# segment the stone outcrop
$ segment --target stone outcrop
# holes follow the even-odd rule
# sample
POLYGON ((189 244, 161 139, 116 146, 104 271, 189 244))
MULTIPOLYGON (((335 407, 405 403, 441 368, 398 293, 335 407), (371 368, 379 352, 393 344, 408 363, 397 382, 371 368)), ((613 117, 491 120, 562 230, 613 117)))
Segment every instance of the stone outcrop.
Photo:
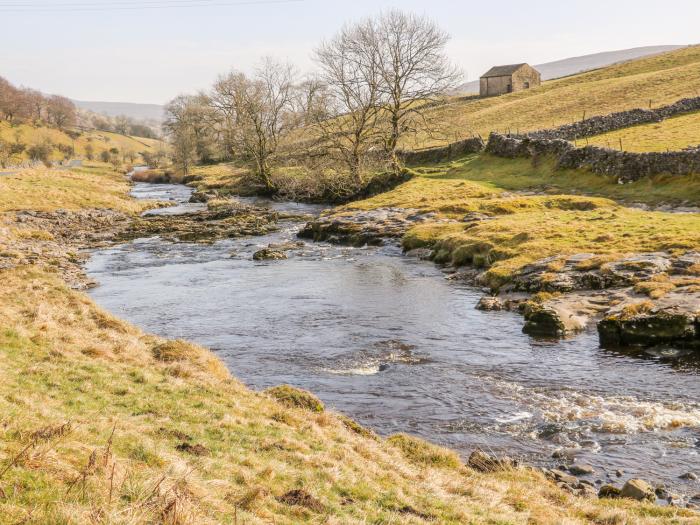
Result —
POLYGON ((630 314, 623 311, 610 314, 597 324, 600 339, 602 346, 645 346, 671 343, 677 345, 700 348, 700 313, 686 310, 677 306, 669 308, 654 308, 634 314, 630 314))
POLYGON ((385 239, 400 239, 410 227, 423 222, 438 220, 435 213, 425 213, 415 210, 396 208, 379 208, 379 209, 326 216, 322 216, 315 220, 310 222, 298 233, 298 237, 313 240, 317 242, 322 241, 359 247, 364 246, 378 246, 384 244, 385 239))

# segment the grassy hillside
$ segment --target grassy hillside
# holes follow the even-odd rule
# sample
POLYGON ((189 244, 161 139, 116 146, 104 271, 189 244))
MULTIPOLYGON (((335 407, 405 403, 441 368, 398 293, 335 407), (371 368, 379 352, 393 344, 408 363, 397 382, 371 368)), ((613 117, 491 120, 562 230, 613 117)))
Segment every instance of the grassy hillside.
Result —
POLYGON ((694 46, 544 83, 541 87, 527 91, 485 99, 454 100, 431 111, 431 121, 436 128, 441 130, 443 137, 437 138, 423 134, 406 141, 404 147, 425 147, 451 141, 478 133, 485 137, 493 130, 529 131, 553 127, 581 119, 585 113, 587 117, 635 108, 666 105, 685 97, 698 96, 698 85, 700 81, 700 46, 694 46))
POLYGON ((87 145, 91 144, 93 148, 93 153, 97 159, 102 151, 117 148, 122 155, 131 152, 137 154, 143 151, 154 151, 165 145, 159 140, 136 137, 131 137, 110 132, 70 130, 68 132, 48 127, 37 127, 26 124, 12 126, 5 122, 0 122, 0 139, 12 143, 19 142, 26 145, 25 153, 12 159, 15 164, 28 159, 26 150, 33 146, 49 141, 55 146, 51 156, 51 160, 60 161, 64 159, 64 154, 58 149, 59 145, 66 147, 74 147, 76 157, 85 158, 87 145))
MULTIPOLYGON (((34 263, 13 268, 0 264, 0 429, 0 523, 86 524, 91 523, 193 525, 220 523, 276 524, 457 523, 521 524, 580 523, 691 523, 698 517, 689 511, 624 501, 580 499, 567 494, 533 471, 521 469, 483 475, 464 466, 455 453, 406 436, 382 439, 340 415, 324 410, 308 395, 288 389, 256 394, 235 380, 211 352, 183 341, 167 341, 144 333, 99 309, 86 295, 69 289, 55 270, 54 260, 42 258, 46 249, 57 255, 60 242, 48 231, 34 231, 31 225, 14 222, 12 213, 0 212, 0 262, 10 250, 28 249, 34 263)), ((81 173, 33 172, 8 179, 0 193, 8 197, 2 209, 108 207, 123 211, 135 211, 128 202, 126 183, 120 173, 88 166, 81 173), (51 195, 51 203, 26 193, 30 184, 37 193, 51 195), (64 186, 84 180, 86 192, 64 186)))
POLYGON ((555 171, 551 163, 543 163, 535 167, 527 160, 509 160, 480 155, 425 170, 417 169, 418 176, 392 191, 349 205, 345 209, 368 209, 386 207, 400 207, 436 212, 448 218, 460 219, 468 213, 486 214, 491 220, 474 222, 429 223, 413 228, 403 240, 406 249, 429 246, 438 249, 438 260, 459 265, 469 264, 486 269, 485 279, 488 285, 497 287, 509 281, 523 266, 549 256, 591 253, 601 255, 601 261, 620 258, 627 253, 665 251, 684 253, 700 247, 700 214, 680 214, 645 211, 622 206, 610 198, 655 204, 680 201, 690 205, 700 205, 700 181, 697 177, 649 179, 621 186, 610 179, 581 171, 555 171))
POLYGON ((588 139, 588 143, 596 145, 618 149, 622 140, 622 150, 637 152, 656 152, 670 150, 680 150, 686 147, 700 145, 700 112, 667 119, 659 123, 652 123, 628 128, 600 135, 588 139))

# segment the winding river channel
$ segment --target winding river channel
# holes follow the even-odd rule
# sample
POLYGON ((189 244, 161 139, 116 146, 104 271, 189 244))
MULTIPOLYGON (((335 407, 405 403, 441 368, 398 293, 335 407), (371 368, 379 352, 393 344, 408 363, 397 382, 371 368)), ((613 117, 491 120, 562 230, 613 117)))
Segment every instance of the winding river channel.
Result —
MULTIPOLYGON (((313 391, 329 406, 347 414, 380 433, 410 432, 467 454, 476 447, 521 458, 530 463, 551 466, 560 463, 551 457, 557 450, 597 469, 589 481, 616 479, 615 470, 663 484, 688 495, 700 492, 699 483, 678 478, 691 470, 700 474, 700 360, 668 350, 641 354, 600 350, 595 332, 587 332, 567 341, 539 341, 522 334, 522 318, 512 313, 483 313, 474 308, 483 291, 447 279, 438 266, 402 256, 398 246, 360 249, 309 243, 290 253, 287 261, 253 262, 252 253, 270 243, 294 240, 301 223, 282 222, 278 232, 262 237, 228 240, 209 245, 170 243, 154 237, 95 252, 88 266, 89 275, 101 284, 90 292, 98 304, 148 331, 167 337, 193 340, 212 349, 241 380, 257 390, 284 382, 313 391)), ((190 190, 182 186, 136 184, 134 196, 187 202, 190 190)), ((319 206, 258 201, 263 205, 286 211, 320 213, 319 206)), ((176 211, 186 212, 194 206, 182 204, 176 211)))

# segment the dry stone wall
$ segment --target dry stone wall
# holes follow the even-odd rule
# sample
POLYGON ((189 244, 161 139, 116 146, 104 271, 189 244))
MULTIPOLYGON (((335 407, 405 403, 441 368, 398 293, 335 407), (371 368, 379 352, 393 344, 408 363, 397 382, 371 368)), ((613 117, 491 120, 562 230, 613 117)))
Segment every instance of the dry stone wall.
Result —
POLYGON ((586 168, 595 173, 616 177, 619 182, 631 182, 646 177, 663 174, 680 175, 687 175, 700 172, 700 149, 694 148, 676 152, 642 153, 625 152, 593 146, 577 148, 565 140, 540 138, 505 136, 492 132, 485 150, 496 156, 508 158, 537 158, 543 156, 552 156, 557 158, 557 168, 586 168))
POLYGON ((688 113, 700 111, 700 97, 682 99, 669 105, 654 109, 636 109, 594 117, 552 129, 533 132, 527 135, 532 138, 543 139, 552 139, 575 140, 593 136, 637 125, 655 122, 659 122, 672 117, 688 113))

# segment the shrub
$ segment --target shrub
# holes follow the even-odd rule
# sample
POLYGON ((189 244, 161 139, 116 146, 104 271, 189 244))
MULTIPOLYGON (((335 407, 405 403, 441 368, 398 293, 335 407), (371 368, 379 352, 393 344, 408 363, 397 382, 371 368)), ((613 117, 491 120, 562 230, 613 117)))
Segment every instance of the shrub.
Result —
POLYGON ((53 145, 49 141, 45 141, 41 143, 31 146, 27 151, 30 159, 34 161, 42 161, 45 165, 50 166, 51 163, 50 158, 53 149, 53 145))

